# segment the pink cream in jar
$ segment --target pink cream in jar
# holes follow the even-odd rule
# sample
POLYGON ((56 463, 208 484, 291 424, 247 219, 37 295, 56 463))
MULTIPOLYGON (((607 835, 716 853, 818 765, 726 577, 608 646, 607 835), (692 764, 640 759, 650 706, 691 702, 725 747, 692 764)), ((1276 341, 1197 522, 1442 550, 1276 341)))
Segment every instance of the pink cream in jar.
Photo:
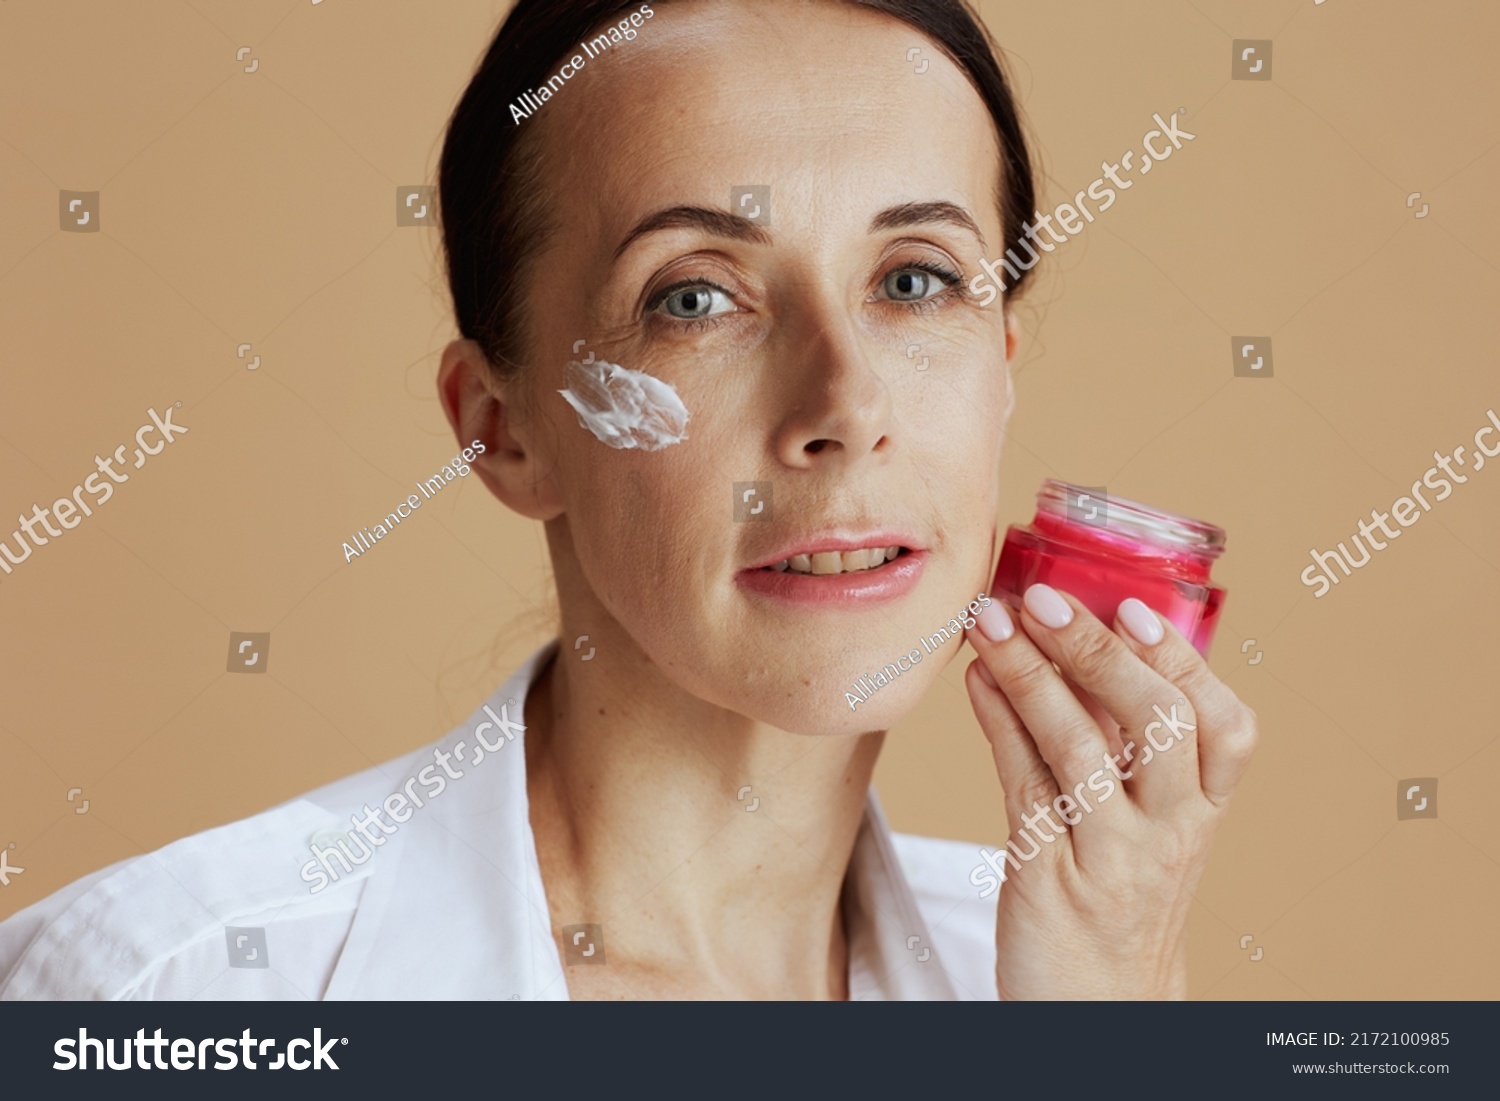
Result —
POLYGON ((1008 528, 991 591, 1018 610, 1021 596, 1033 583, 1043 583, 1073 596, 1106 625, 1112 625, 1119 603, 1133 596, 1167 618, 1206 658, 1227 590, 1210 583, 1211 564, 1224 551, 1225 531, 1215 526, 1103 494, 1100 490, 1048 479, 1037 494, 1038 508, 1032 524, 1008 528))

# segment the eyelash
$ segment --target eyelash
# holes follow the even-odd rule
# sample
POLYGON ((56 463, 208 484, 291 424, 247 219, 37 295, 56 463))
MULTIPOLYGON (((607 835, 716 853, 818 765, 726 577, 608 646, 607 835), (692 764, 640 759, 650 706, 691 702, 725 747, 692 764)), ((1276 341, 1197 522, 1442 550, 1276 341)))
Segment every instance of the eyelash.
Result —
MULTIPOLYGON (((891 301, 890 304, 924 314, 951 297, 968 298, 969 292, 958 272, 935 262, 919 260, 893 267, 880 277, 881 284, 893 274, 903 271, 919 271, 937 278, 946 284, 946 288, 938 294, 916 301, 891 301)), ((660 324, 669 325, 683 332, 701 332, 717 326, 721 321, 733 315, 728 313, 706 318, 690 319, 668 318, 658 312, 662 304, 673 295, 683 290, 702 287, 716 291, 733 300, 735 296, 726 288, 710 280, 686 278, 659 290, 646 304, 647 313, 660 324)))

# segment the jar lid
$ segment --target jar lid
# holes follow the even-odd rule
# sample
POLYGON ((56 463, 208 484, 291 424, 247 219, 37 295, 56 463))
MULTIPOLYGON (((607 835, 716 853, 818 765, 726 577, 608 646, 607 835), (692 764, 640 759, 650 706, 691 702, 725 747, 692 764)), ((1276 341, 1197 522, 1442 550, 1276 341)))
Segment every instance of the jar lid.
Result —
POLYGON ((1187 553, 1208 560, 1216 559, 1225 549, 1226 533, 1219 527, 1176 514, 1148 507, 1126 499, 1102 493, 1098 487, 1086 487, 1048 478, 1037 495, 1039 510, 1060 516, 1072 522, 1133 538, 1143 543, 1187 553))

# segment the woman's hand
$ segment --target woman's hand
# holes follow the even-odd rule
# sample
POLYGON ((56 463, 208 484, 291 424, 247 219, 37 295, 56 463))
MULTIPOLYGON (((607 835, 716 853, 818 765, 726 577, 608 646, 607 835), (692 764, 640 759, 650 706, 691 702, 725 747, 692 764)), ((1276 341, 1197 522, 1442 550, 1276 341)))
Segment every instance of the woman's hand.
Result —
POLYGON ((1256 717, 1209 669, 1197 651, 1168 622, 1136 600, 1121 604, 1113 632, 1072 598, 1041 584, 1026 591, 1019 626, 998 599, 983 611, 968 636, 979 655, 966 674, 969 696, 992 750, 1005 796, 1011 843, 988 860, 1006 879, 999 898, 997 975, 1001 999, 1180 998, 1186 995, 1185 929, 1189 908, 1215 832, 1258 739, 1256 717))

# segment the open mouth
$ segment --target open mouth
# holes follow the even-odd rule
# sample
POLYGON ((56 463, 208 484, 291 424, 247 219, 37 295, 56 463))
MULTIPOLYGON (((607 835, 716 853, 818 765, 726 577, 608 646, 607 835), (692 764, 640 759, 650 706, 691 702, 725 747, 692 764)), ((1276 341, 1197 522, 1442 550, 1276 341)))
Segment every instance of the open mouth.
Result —
POLYGON ((862 572, 876 569, 910 551, 906 548, 898 546, 889 546, 858 549, 849 551, 835 551, 793 555, 778 562, 762 567, 763 571, 782 572, 820 576, 862 572))
POLYGON ((860 531, 838 530, 794 535, 777 547, 766 550, 767 557, 737 573, 736 584, 756 598, 775 602, 785 609, 858 611, 899 600, 913 592, 919 583, 931 553, 920 545, 916 535, 897 528, 867 529, 860 531), (770 560, 772 554, 786 556, 770 560))

